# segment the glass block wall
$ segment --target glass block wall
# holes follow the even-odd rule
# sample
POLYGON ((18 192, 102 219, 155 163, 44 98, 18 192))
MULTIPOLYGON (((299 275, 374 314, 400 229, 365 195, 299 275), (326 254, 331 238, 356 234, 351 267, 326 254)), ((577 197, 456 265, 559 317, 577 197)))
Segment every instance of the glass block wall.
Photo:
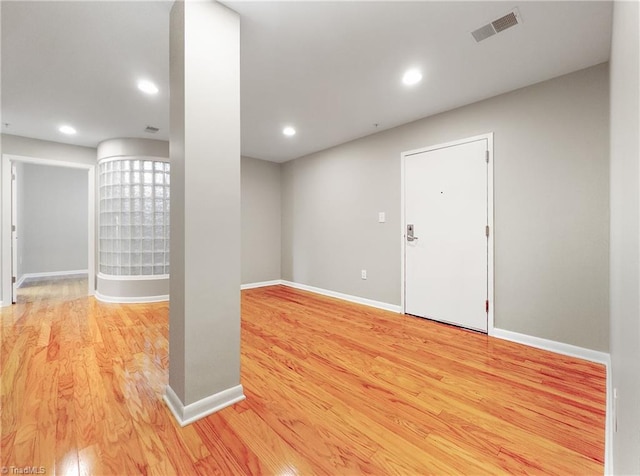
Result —
POLYGON ((169 265, 169 248, 170 164, 165 162, 133 158, 100 161, 99 166, 100 209, 99 214, 99 272, 106 275, 121 276, 169 275, 169 265))

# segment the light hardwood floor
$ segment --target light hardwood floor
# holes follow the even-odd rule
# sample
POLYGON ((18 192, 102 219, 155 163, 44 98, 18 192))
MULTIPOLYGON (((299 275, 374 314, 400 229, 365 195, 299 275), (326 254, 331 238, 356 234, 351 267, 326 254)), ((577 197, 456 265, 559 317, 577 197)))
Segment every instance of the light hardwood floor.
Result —
POLYGON ((88 283, 88 279, 86 275, 72 275, 70 276, 63 276, 43 278, 32 278, 28 279, 17 289, 16 296, 16 302, 19 304, 31 303, 41 301, 53 301, 70 300, 87 296, 88 283))
POLYGON ((6 467, 43 466, 49 474, 198 474, 341 475, 370 474, 603 474, 605 375, 603 366, 530 348, 424 320, 347 303, 280 286, 242 291, 242 378, 247 400, 184 428, 179 428, 161 399, 167 380, 168 303, 144 305, 112 305, 73 295, 27 299, 1 311, 1 401, 2 405, 1 464, 6 467))

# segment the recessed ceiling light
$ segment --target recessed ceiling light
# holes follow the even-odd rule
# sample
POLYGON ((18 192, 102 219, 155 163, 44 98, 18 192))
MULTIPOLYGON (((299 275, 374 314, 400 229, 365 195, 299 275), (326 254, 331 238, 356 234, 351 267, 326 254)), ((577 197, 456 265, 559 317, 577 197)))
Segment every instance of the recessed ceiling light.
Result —
POLYGON ((67 125, 63 125, 59 127, 59 131, 64 134, 71 135, 73 135, 77 133, 76 129, 71 126, 67 125))
POLYGON ((286 136, 292 136, 296 134, 296 130, 292 127, 288 126, 283 129, 283 134, 286 136))
POLYGON ((412 85, 416 84, 421 81, 422 77, 422 75, 420 71, 416 69, 412 69, 405 72, 405 73, 402 80, 405 85, 412 85))
POLYGON ((157 94, 159 90, 157 86, 153 83, 151 81, 145 80, 140 80, 137 84, 138 89, 147 94, 154 95, 152 94, 157 94))

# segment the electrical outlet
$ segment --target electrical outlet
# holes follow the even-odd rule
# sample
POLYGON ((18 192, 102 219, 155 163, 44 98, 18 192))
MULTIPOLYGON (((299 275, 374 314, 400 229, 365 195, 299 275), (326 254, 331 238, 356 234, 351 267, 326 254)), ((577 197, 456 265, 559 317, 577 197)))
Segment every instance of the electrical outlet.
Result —
POLYGON ((367 278, 367 270, 363 269, 362 271, 361 269, 361 278, 364 280, 368 279, 367 278))

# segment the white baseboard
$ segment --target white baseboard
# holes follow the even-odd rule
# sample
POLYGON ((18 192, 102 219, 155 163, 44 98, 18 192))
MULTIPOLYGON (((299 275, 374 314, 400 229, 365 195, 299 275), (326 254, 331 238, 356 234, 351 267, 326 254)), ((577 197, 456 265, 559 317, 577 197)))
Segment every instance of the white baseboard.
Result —
POLYGON ((26 275, 22 275, 18 280, 16 283, 16 288, 20 288, 22 284, 23 284, 27 277, 26 275))
POLYGON ((154 275, 109 275, 98 271, 97 278, 101 280, 122 282, 125 281, 149 281, 170 280, 170 274, 154 275))
POLYGON ((257 282, 253 283, 243 284, 241 286, 241 290, 258 288, 283 284, 282 280, 270 280, 272 281, 257 282))
POLYGON ((185 426, 209 415, 241 401, 246 398, 244 394, 242 385, 238 385, 222 391, 193 403, 185 406, 178 397, 169 385, 167 385, 164 400, 181 427, 185 426))
POLYGON ((50 277, 66 276, 73 275, 88 275, 88 269, 84 269, 82 270, 56 271, 52 272, 29 273, 25 273, 20 279, 22 282, 27 279, 33 278, 50 277))
POLYGON ((269 281, 245 284, 241 285, 241 290, 278 285, 282 285, 293 288, 307 291, 326 296, 368 306, 393 312, 400 313, 402 308, 398 305, 394 305, 369 299, 328 290, 285 280, 274 280, 269 281))
POLYGON ((568 344, 528 335, 523 334, 498 328, 494 328, 490 334, 491 336, 545 350, 564 355, 575 357, 609 366, 611 356, 607 353, 584 348, 568 344))
POLYGON ((102 302, 109 303, 131 304, 144 303, 149 303, 169 301, 169 295, 141 296, 143 297, 119 297, 107 296, 100 293, 97 290, 94 295, 97 300, 102 302))
POLYGON ((401 313, 401 307, 398 305, 394 305, 369 299, 337 292, 298 283, 282 280, 280 284, 293 288, 307 291, 347 301, 372 307, 397 313, 401 313))

